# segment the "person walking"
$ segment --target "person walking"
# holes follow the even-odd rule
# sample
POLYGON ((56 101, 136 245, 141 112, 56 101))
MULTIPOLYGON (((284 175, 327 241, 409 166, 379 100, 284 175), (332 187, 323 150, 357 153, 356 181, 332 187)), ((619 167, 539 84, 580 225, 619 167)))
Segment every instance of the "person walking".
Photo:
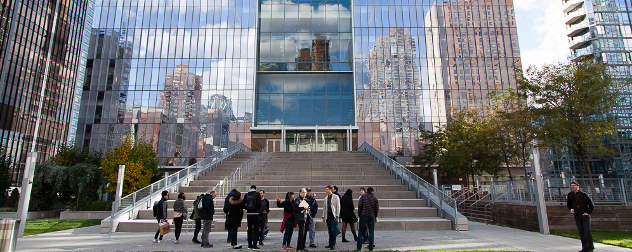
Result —
POLYGON ((260 188, 259 193, 261 197, 261 207, 259 212, 259 216, 260 228, 258 233, 259 239, 259 244, 260 246, 264 245, 263 241, 265 237, 267 226, 269 209, 270 205, 269 200, 265 198, 265 192, 262 188, 261 190, 260 188))
POLYGON ((235 190, 234 195, 229 199, 227 220, 230 228, 231 234, 231 247, 234 249, 241 249, 242 247, 241 245, 237 245, 237 235, 238 229, 241 225, 241 222, 243 218, 243 210, 245 209, 244 202, 239 191, 235 190))
POLYGON ((307 226, 307 231, 309 234, 309 247, 313 248, 317 248, 317 245, 315 243, 315 227, 316 223, 315 219, 318 211, 318 206, 316 198, 316 194, 312 192, 311 188, 307 187, 309 188, 306 188, 307 192, 305 200, 308 204, 310 206, 309 215, 308 217, 312 220, 311 221, 307 226))
POLYGON ((282 250, 286 251, 294 249, 294 248, 290 246, 293 230, 296 225, 293 202, 294 198, 294 193, 290 191, 286 193, 285 199, 282 203, 277 195, 276 197, 277 207, 284 209, 283 219, 280 231, 284 232, 282 244, 282 250))
MULTIPOLYGON (((161 194, 161 198, 153 207, 154 214, 156 218, 159 225, 159 227, 161 222, 167 222, 166 218, 167 216, 167 211, 168 207, 167 203, 168 195, 169 192, 165 190, 161 194)), ((163 241, 163 235, 160 234, 160 228, 157 229, 153 242, 156 243, 162 243, 163 241)))
MULTIPOLYGON (((338 219, 338 221, 334 223, 334 229, 336 233, 336 237, 337 236, 341 234, 341 232, 339 228, 339 222, 342 220, 338 219)), ((333 194, 334 194, 339 197, 337 198, 340 200, 342 196, 338 193, 338 188, 337 186, 333 186, 333 194)))
POLYGON ((327 248, 331 250, 335 250, 336 238, 337 234, 335 230, 335 225, 338 221, 340 212, 340 199, 333 194, 333 186, 328 185, 325 189, 327 195, 324 200, 323 215, 322 220, 327 223, 329 239, 328 244, 325 248, 327 248))
POLYGON ((186 198, 185 193, 181 192, 178 195, 178 199, 174 202, 173 209, 174 211, 173 216, 173 220, 175 227, 175 244, 179 244, 179 238, 181 233, 183 221, 187 216, 188 212, 188 209, 185 203, 186 198))
POLYGON ((193 203, 193 209, 190 218, 194 220, 195 224, 195 228, 193 237, 192 242, 195 244, 201 244, 201 243, 198 239, 198 235, 201 229, 201 224, 202 208, 200 208, 201 204, 204 194, 200 194, 193 203))
POLYGON ((567 198, 567 208, 574 214, 574 218, 579 234, 582 246, 582 250, 579 252, 591 252, 594 250, 593 237, 591 231, 591 222, 590 215, 594 209, 594 205, 590 197, 585 193, 579 190, 579 184, 576 182, 571 182, 571 189, 572 191, 568 193, 567 198))
MULTIPOLYGON (((368 227, 369 237, 369 245, 368 247, 369 251, 372 251, 374 247, 374 228, 375 222, 378 216, 379 208, 379 203, 377 198, 373 194, 374 191, 372 187, 368 187, 366 193, 362 195, 359 201, 358 206, 358 212, 360 216, 360 221, 361 233, 368 227)), ((357 241, 357 251, 361 250, 363 241, 361 235, 357 241)))
POLYGON ((202 244, 201 247, 209 248, 214 246, 209 241, 209 234, 212 227, 213 217, 215 213, 214 203, 214 199, 216 196, 216 192, 211 190, 206 193, 201 200, 202 205, 201 214, 201 218, 203 221, 202 244))
POLYGON ((349 226, 353 235, 355 241, 357 241, 357 236, 355 228, 355 224, 358 220, 354 212, 355 207, 354 206, 352 195, 353 191, 351 189, 347 189, 347 190, 341 199, 341 203, 340 218, 343 224, 342 227, 342 242, 350 242, 346 238, 346 230, 347 226, 349 226))
POLYGON ((229 199, 232 198, 237 190, 236 189, 232 189, 229 193, 225 199, 223 210, 223 211, 225 215, 225 229, 227 232, 227 243, 231 243, 231 234, 232 234, 229 223, 228 218, 228 213, 229 199))
POLYGON ((305 188, 302 188, 299 193, 299 197, 296 198, 293 202, 294 212, 299 232, 298 230, 297 248, 296 246, 297 251, 304 251, 305 249, 306 232, 305 228, 306 222, 306 217, 305 219, 306 214, 309 214, 309 207, 306 202, 304 202, 305 197, 307 192, 305 188))
POLYGON ((257 250, 261 249, 257 246, 259 227, 260 229, 259 213, 261 209, 261 196, 256 190, 256 185, 251 185, 249 190, 244 197, 244 202, 245 208, 247 212, 247 231, 248 249, 257 250))

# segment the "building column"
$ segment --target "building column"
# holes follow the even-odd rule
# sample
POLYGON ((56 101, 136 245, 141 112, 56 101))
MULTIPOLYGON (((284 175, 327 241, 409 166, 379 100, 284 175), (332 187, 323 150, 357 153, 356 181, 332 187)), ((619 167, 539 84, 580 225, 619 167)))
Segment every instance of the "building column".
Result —
POLYGON ((316 141, 315 151, 319 151, 318 148, 319 141, 318 140, 318 125, 316 125, 315 130, 315 143, 316 141))

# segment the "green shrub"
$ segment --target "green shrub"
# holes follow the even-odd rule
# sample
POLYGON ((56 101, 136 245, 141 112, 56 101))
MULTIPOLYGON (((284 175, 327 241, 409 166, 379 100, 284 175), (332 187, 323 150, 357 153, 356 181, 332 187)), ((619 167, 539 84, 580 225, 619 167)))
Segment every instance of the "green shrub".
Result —
POLYGON ((90 202, 86 202, 75 205, 71 205, 70 210, 73 211, 111 211, 113 201, 88 201, 90 202))

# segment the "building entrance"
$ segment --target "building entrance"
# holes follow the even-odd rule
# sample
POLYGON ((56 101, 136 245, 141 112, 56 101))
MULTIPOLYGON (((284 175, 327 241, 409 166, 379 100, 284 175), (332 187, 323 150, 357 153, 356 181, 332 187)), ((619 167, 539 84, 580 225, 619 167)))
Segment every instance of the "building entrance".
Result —
POLYGON ((269 139, 267 140, 268 152, 281 152, 282 143, 280 139, 269 139))

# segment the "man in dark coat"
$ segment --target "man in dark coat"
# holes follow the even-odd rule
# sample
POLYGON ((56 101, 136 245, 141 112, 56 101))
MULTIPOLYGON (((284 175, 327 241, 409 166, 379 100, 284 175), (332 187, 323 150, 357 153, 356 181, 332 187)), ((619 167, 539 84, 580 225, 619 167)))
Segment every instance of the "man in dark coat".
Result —
POLYGON ((202 205, 201 218, 203 221, 202 244, 201 246, 207 248, 213 247, 213 244, 210 243, 208 239, 212 227, 213 217, 214 213, 215 215, 214 203, 213 199, 217 196, 215 191, 208 191, 202 199, 202 205))
MULTIPOLYGON (((373 194, 374 191, 372 187, 368 187, 366 193, 362 195, 359 200, 358 207, 358 213, 360 217, 359 223, 360 221, 359 227, 361 228, 361 232, 364 232, 368 224, 369 236, 369 244, 368 248, 371 252, 373 250, 374 238, 374 227, 375 221, 378 216, 379 208, 379 203, 377 198, 373 194)), ((357 242, 357 250, 361 250, 363 240, 362 236, 359 236, 357 242)))
POLYGON ((228 232, 227 237, 227 243, 231 243, 231 230, 229 225, 228 224, 228 211, 229 199, 235 195, 233 194, 237 191, 236 189, 232 189, 229 193, 225 199, 223 210, 224 213, 226 218, 225 223, 225 230, 228 232))
POLYGON ((261 209, 261 196, 256 190, 256 185, 252 185, 249 191, 244 197, 244 205, 246 209, 247 213, 247 232, 248 248, 253 250, 257 250, 261 249, 257 246, 258 237, 257 233, 258 233, 260 226, 259 217, 259 213, 261 209))
POLYGON ((594 249, 593 239, 591 231, 591 226, 590 215, 593 211, 594 205, 591 199, 588 195, 583 192, 579 190, 579 186, 577 182, 572 182, 571 187, 572 191, 568 193, 567 200, 567 207, 574 215, 574 219, 579 232, 580 237, 582 246, 582 250, 579 252, 592 252, 594 249))
MULTIPOLYGON (((169 191, 162 191, 161 195, 162 195, 161 199, 155 204, 157 204, 158 210, 156 216, 157 221, 159 225, 162 221, 166 221, 168 215, 167 212, 168 207, 167 204, 168 195, 169 191)), ((159 228, 156 233, 153 242, 156 243, 162 243, 163 241, 163 235, 160 235, 160 228, 159 228)))
POLYGON ((317 247, 315 243, 315 225, 316 221, 313 219, 317 217, 316 216, 318 209, 318 205, 316 199, 316 194, 312 192, 311 188, 307 187, 309 188, 306 188, 307 192, 306 197, 305 199, 310 206, 310 216, 312 219, 311 223, 307 225, 307 231, 309 235, 309 247, 313 248, 317 247))

